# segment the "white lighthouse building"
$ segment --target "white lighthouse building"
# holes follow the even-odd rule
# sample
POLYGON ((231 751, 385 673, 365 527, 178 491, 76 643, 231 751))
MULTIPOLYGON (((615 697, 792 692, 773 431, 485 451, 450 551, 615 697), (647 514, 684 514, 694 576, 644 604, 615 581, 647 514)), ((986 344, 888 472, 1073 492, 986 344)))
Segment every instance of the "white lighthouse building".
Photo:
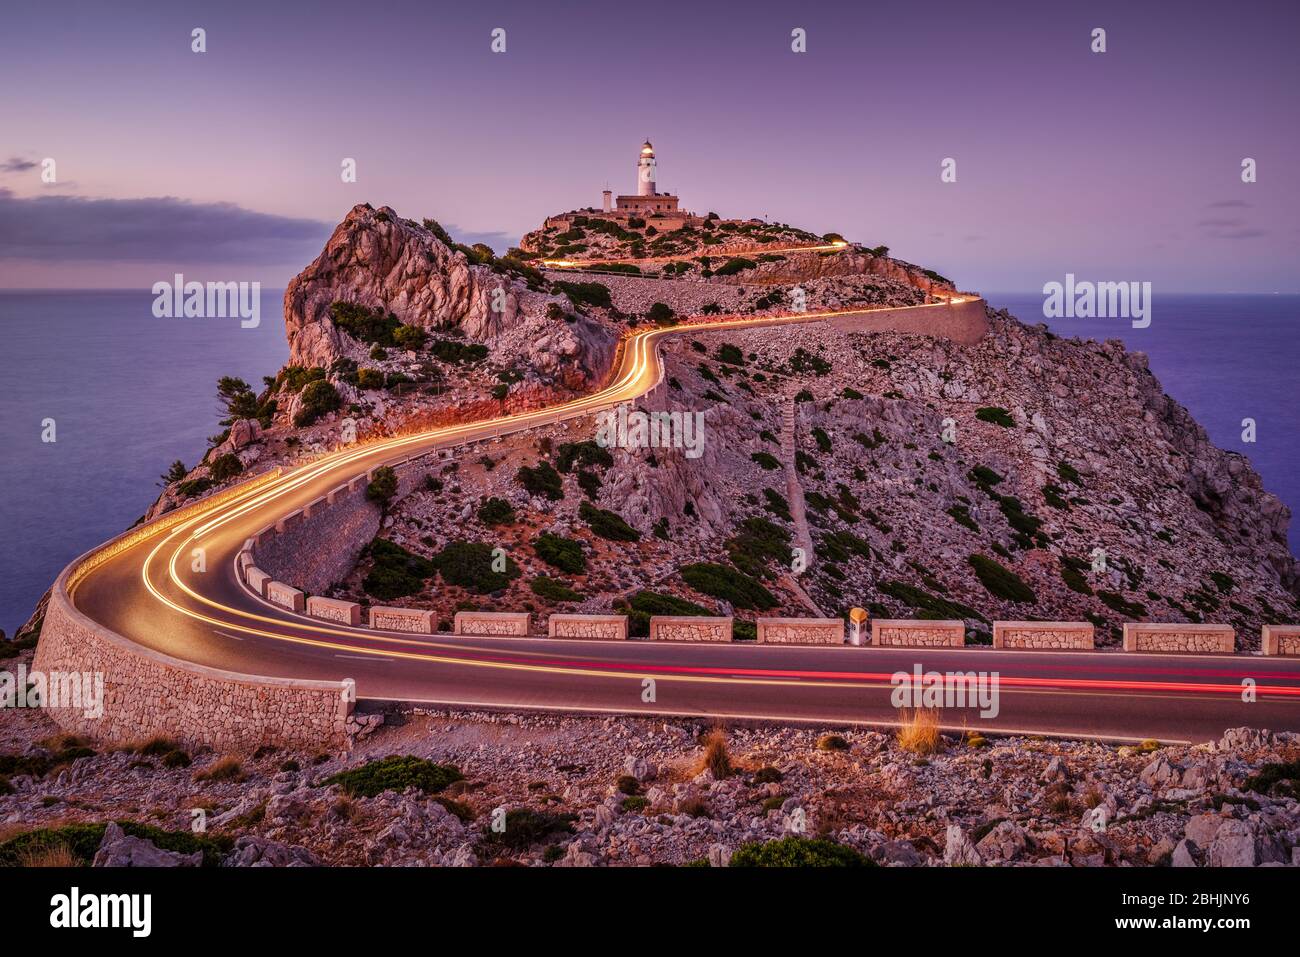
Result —
POLYGON ((656 163, 654 150, 651 142, 647 139, 641 148, 637 166, 637 195, 643 197, 655 195, 656 190, 655 173, 656 163))
POLYGON ((688 225, 698 226, 705 221, 679 206, 679 197, 675 194, 657 191, 657 158, 653 144, 647 138, 638 151, 636 166, 637 185, 634 193, 614 196, 609 188, 603 190, 600 208, 590 207, 551 217, 546 220, 546 227, 569 229, 571 221, 578 217, 588 218, 594 215, 634 229, 647 229, 647 235, 675 231, 688 225))
POLYGON ((657 161, 653 144, 647 139, 640 149, 637 161, 637 189, 634 195, 619 195, 616 199, 615 210, 626 215, 640 217, 665 215, 675 218, 685 213, 679 207, 679 199, 676 195, 658 192, 656 183, 657 161))

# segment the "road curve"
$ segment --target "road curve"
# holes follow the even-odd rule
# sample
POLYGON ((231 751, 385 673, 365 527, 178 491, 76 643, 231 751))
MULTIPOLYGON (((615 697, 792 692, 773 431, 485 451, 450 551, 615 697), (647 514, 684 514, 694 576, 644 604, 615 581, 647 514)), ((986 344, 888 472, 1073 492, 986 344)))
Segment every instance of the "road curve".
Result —
MULTIPOLYGON (((791 647, 416 636, 346 627, 298 615, 261 600, 241 584, 234 561, 246 538, 359 474, 384 464, 605 409, 643 395, 663 379, 657 344, 667 336, 690 332, 819 321, 866 315, 873 309, 713 321, 630 333, 624 341, 611 383, 593 394, 545 409, 348 447, 228 497, 151 533, 116 543, 87 571, 65 576, 75 608, 96 622, 143 646, 194 663, 252 675, 356 681, 358 699, 579 712, 644 713, 719 718, 880 725, 897 722, 891 675, 914 670, 998 672, 1000 694, 996 715, 951 708, 942 714, 946 727, 1120 739, 1205 740, 1239 724, 1300 731, 1300 660, 1258 657, 1026 652, 985 649, 906 649, 791 647), (197 546, 206 550, 206 572, 191 571, 190 555, 197 546), (1255 701, 1243 701, 1242 680, 1254 681, 1255 701)), ((945 303, 910 307, 915 313, 949 308, 945 303)))

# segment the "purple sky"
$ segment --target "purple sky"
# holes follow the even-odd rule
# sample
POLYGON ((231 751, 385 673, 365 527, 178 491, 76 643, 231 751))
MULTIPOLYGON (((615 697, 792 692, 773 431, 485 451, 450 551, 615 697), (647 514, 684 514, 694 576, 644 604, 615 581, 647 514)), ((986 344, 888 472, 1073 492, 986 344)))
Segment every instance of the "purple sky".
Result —
POLYGON ((0 287, 143 286, 182 270, 191 279, 245 279, 280 285, 316 255, 329 230, 355 202, 391 205, 406 217, 436 217, 458 235, 503 249, 550 212, 597 203, 602 186, 631 191, 637 147, 648 135, 659 152, 659 188, 677 191, 688 208, 731 216, 765 215, 822 232, 833 230, 939 271, 972 290, 1034 289, 1071 271, 1081 278, 1152 281, 1157 291, 1299 291, 1300 193, 1297 187, 1300 3, 772 3, 313 3, 72 3, 9 5, 0 38, 0 273, 0 287), (1108 53, 1089 52, 1093 27, 1108 30, 1108 53), (342 158, 358 160, 359 183, 340 182, 342 158), (807 29, 808 53, 789 52, 793 27, 807 29), (190 53, 190 30, 207 30, 208 53, 190 53), (1259 163, 1259 183, 1240 182, 1241 159, 1259 163), (55 158, 59 183, 43 185, 38 164, 55 158), (938 179, 943 157, 957 159, 958 183, 938 179), (507 53, 488 50, 493 27, 507 30, 507 53))

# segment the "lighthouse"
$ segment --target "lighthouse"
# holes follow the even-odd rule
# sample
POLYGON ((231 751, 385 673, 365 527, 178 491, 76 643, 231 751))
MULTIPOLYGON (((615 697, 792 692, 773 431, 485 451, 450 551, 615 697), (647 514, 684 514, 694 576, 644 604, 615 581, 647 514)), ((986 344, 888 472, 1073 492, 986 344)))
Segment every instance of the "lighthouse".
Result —
POLYGON ((641 148, 637 165, 637 196, 655 196, 656 188, 655 175, 656 161, 652 143, 647 139, 641 148))

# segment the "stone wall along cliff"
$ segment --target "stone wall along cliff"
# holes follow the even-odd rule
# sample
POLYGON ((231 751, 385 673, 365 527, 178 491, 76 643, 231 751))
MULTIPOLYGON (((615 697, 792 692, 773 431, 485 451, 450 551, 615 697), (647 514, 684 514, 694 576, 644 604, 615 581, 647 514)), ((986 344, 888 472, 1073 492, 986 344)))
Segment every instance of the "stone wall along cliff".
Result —
POLYGON ((576 639, 622 640, 628 637, 627 615, 556 614, 548 615, 548 636, 553 638, 576 639))
POLYGON ((1235 648, 1235 630, 1230 626, 1213 624, 1151 623, 1125 623, 1123 629, 1123 647, 1126 652, 1159 652, 1196 654, 1213 653, 1232 653, 1235 648))
POLYGON ((649 640, 696 642, 731 642, 733 620, 728 617, 652 616, 649 625, 649 640))
POLYGON ((1095 648, 1093 623, 1088 622, 1051 622, 995 621, 993 625, 993 647, 1011 650, 1091 650, 1095 648))
POLYGON ((70 568, 62 574, 54 586, 32 668, 43 673, 103 675, 104 694, 101 715, 88 714, 84 707, 46 707, 46 711, 60 728, 102 743, 122 744, 164 735, 190 747, 204 745, 219 750, 251 750, 263 744, 344 751, 349 747, 349 721, 355 696, 349 682, 311 681, 246 675, 200 666, 150 650, 93 622, 71 605, 66 588, 70 568))
POLYGON ((756 620, 757 642, 761 644, 809 644, 838 646, 844 644, 845 625, 842 619, 834 618, 760 618, 756 620))
POLYGON ((965 624, 958 620, 899 620, 877 619, 872 621, 872 646, 883 646, 960 647, 965 644, 965 624))

